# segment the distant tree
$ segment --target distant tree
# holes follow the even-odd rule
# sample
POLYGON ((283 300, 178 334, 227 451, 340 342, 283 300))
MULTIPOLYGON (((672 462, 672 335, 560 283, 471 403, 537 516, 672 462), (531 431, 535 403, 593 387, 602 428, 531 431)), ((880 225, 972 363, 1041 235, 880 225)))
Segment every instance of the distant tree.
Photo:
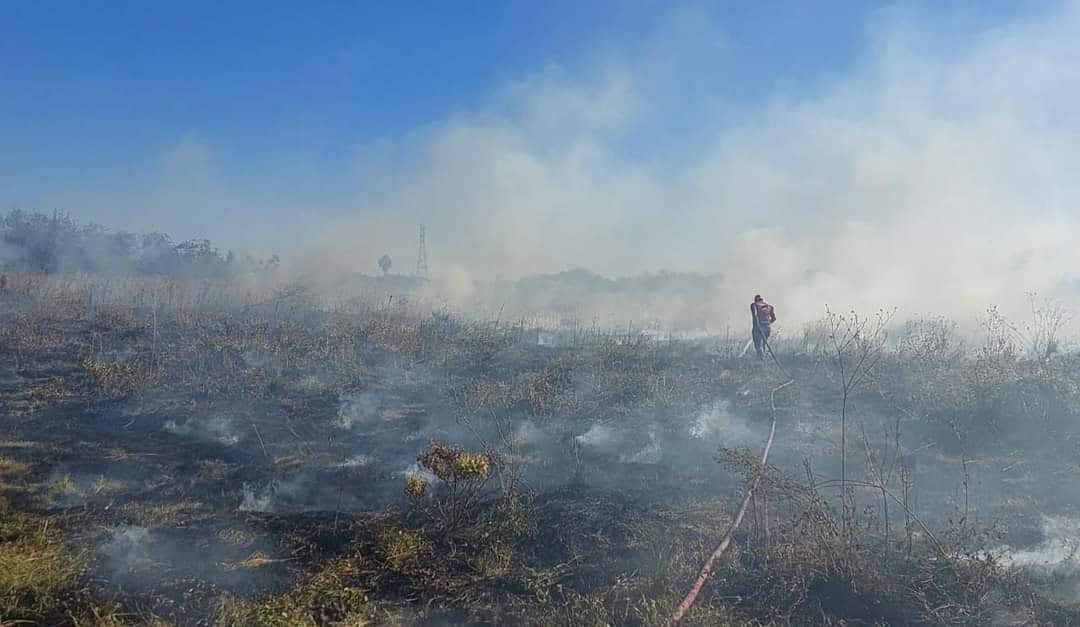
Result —
POLYGON ((384 275, 388 274, 392 266, 392 259, 388 254, 384 254, 378 261, 378 264, 384 275))
POLYGON ((114 232, 103 226, 91 223, 81 224, 64 212, 55 211, 50 214, 17 210, 0 215, 0 265, 6 268, 35 272, 134 272, 156 275, 177 275, 210 278, 221 278, 237 274, 253 266, 242 261, 231 251, 220 251, 204 238, 176 243, 165 233, 134 234, 122 231, 114 232))

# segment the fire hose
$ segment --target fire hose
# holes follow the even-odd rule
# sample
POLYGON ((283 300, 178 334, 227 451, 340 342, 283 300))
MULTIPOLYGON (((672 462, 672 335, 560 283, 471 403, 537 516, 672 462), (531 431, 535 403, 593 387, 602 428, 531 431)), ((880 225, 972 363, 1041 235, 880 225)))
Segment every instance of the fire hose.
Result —
MULTIPOLYGON (((690 590, 665 624, 665 627, 672 627, 680 623, 696 601, 713 570, 716 562, 727 550, 748 509, 753 496, 757 489, 763 472, 755 472, 752 482, 743 499, 740 507, 721 541, 706 560, 690 590)), ((767 338, 762 334, 764 345, 775 364, 788 378, 786 382, 773 389, 770 394, 770 404, 772 417, 769 435, 764 447, 761 459, 762 471, 766 466, 775 435, 777 423, 777 413, 774 394, 796 381, 780 363, 773 352, 767 338)))

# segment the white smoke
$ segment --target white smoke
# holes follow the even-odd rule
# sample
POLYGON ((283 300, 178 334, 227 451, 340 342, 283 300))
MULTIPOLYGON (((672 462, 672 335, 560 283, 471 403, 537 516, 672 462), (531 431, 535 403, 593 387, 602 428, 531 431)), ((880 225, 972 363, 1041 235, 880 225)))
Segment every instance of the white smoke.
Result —
POLYGON ((1043 539, 1036 545, 1022 549, 1002 547, 995 551, 1003 565, 1019 569, 1042 580, 1047 584, 1050 595, 1070 603, 1074 603, 1080 600, 1080 519, 1059 515, 1043 516, 1042 523, 1043 539))
POLYGON ((354 456, 353 456, 339 464, 340 467, 349 468, 356 468, 367 467, 373 464, 376 460, 371 456, 363 454, 359 454, 354 456))
POLYGON ((534 445, 547 438, 545 433, 531 421, 526 420, 521 422, 515 429, 513 435, 514 440, 520 444, 525 444, 534 445))
POLYGON ((633 454, 620 456, 620 460, 624 463, 651 464, 659 463, 663 455, 663 450, 657 436, 656 428, 652 428, 648 430, 649 443, 633 454))
POLYGON ((110 540, 100 549, 113 570, 124 573, 144 570, 154 567, 156 563, 151 554, 154 542, 149 529, 138 526, 123 526, 112 529, 110 540))
POLYGON ((730 411, 730 403, 726 400, 720 400, 707 409, 699 413, 689 428, 689 437, 693 439, 712 441, 720 443, 726 446, 740 446, 760 439, 745 421, 737 418, 730 411))
POLYGON ((259 486, 245 482, 242 486, 242 499, 237 510, 244 512, 259 512, 264 513, 271 512, 273 508, 273 499, 276 488, 275 484, 271 482, 264 486, 259 486))
POLYGON ((1050 574, 1075 575, 1080 574, 1080 520, 1062 516, 1045 516, 1042 522, 1043 540, 1034 547, 1019 550, 1009 549, 1002 549, 1002 562, 1009 566, 1050 574))
POLYGON ((575 436, 575 440, 582 446, 591 447, 603 450, 610 450, 614 448, 618 445, 616 432, 612 428, 599 424, 594 424, 589 430, 582 434, 575 436))
POLYGON ((358 393, 352 393, 343 395, 339 403, 338 417, 335 422, 336 426, 343 429, 352 429, 355 425, 370 422, 379 416, 381 405, 381 398, 376 392, 365 391, 358 393))
POLYGON ((405 469, 394 473, 394 477, 409 478, 416 478, 428 484, 435 484, 441 481, 435 474, 424 468, 420 467, 418 463, 413 463, 405 469))
MULTIPOLYGON (((1020 305, 1026 289, 1075 301, 1080 270, 1080 218, 1073 209, 1080 204, 1080 144, 1070 139, 1080 134, 1080 5, 1074 2, 982 33, 946 32, 929 18, 885 12, 866 26, 866 46, 851 69, 797 99, 782 92, 731 119, 722 72, 707 86, 715 106, 698 109, 690 121, 668 93, 648 88, 657 75, 679 76, 683 63, 725 63, 716 48, 684 49, 686 20, 665 23, 648 44, 668 52, 648 59, 615 54, 592 75, 541 72, 506 88, 497 97, 437 126, 418 143, 415 158, 385 194, 367 204, 355 224, 335 224, 307 262, 313 267, 372 267, 386 237, 409 242, 417 220, 429 224, 431 255, 449 272, 484 279, 585 267, 612 277, 664 269, 723 273, 723 284, 692 302, 671 303, 671 307, 709 312, 709 326, 743 322, 744 302, 761 292, 778 305, 781 325, 791 329, 820 317, 826 304, 836 309, 902 306, 902 315, 941 312, 966 322, 990 304, 1020 305), (698 130, 682 150, 650 151, 644 159, 625 150, 625 140, 647 126, 651 137, 666 137, 675 122, 698 130)), ((720 30, 692 41, 723 39, 720 30)))
POLYGON ((177 435, 192 436, 216 442, 228 446, 236 445, 240 439, 231 419, 220 417, 210 417, 208 418, 190 418, 182 423, 178 423, 173 420, 167 421, 163 427, 166 431, 177 435))

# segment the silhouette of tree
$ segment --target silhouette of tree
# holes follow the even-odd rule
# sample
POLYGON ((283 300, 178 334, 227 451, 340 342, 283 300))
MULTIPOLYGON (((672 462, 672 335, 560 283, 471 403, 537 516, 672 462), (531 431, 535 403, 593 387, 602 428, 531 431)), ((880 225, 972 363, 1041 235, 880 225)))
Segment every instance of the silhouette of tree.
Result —
POLYGON ((174 275, 207 278, 221 278, 248 271, 272 270, 279 261, 276 256, 265 262, 240 260, 232 251, 221 251, 205 239, 195 239, 177 243, 164 233, 135 234, 122 231, 114 232, 98 224, 80 224, 66 213, 58 211, 47 214, 16 209, 0 215, 0 267, 5 269, 47 273, 68 272, 142 273, 156 275, 174 275))

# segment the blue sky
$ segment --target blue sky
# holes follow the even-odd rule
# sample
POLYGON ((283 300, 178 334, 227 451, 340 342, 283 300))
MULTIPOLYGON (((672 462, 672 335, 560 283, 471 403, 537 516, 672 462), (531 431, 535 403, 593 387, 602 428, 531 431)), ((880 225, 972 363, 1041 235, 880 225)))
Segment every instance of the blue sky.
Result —
MULTIPOLYGON (((752 128, 768 138, 789 124, 806 133, 805 110, 815 111, 816 123, 882 106, 871 95, 910 86, 893 47, 945 71, 982 50, 998 28, 1019 32, 1026 21, 1052 22, 1067 4, 1055 2, 727 2, 669 3, 650 0, 499 2, 7 2, 0 11, 0 208, 66 209, 76 217, 130 230, 165 229, 180 238, 206 236, 238 249, 290 253, 342 222, 379 237, 368 253, 374 259, 386 248, 407 256, 412 225, 421 219, 444 225, 441 233, 473 244, 508 234, 489 225, 493 215, 513 214, 511 235, 523 237, 612 198, 654 203, 613 219, 602 207, 572 229, 603 228, 631 242, 642 230, 696 256, 648 259, 649 264, 709 270, 709 232, 682 233, 670 221, 649 223, 688 202, 727 203, 734 190, 665 195, 666 187, 688 187, 682 177, 706 177, 715 157, 752 128), (502 206, 499 184, 520 191, 523 206, 502 206), (450 188, 442 178, 478 176, 474 189, 450 188), (384 229, 392 212, 401 219, 400 229, 384 229), (562 196, 542 196, 551 186, 572 191, 562 196)), ((568 242, 558 253, 568 266, 585 245, 568 242)), ((775 162, 780 151, 757 159, 775 162)))

